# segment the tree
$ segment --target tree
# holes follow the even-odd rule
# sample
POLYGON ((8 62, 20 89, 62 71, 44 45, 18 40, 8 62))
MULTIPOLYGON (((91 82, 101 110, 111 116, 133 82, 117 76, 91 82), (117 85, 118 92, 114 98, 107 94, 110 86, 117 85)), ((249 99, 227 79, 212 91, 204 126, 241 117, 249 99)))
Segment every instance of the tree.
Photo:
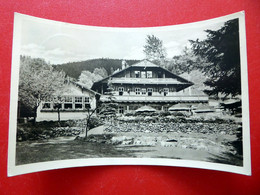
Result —
POLYGON ((199 56, 194 54, 193 50, 191 48, 185 47, 183 50, 181 55, 175 56, 167 63, 167 69, 174 73, 175 74, 179 75, 184 73, 188 73, 194 70, 196 70, 198 69, 197 65, 201 65, 200 66, 205 63, 207 63, 199 56))
POLYGON ((82 71, 78 79, 78 82, 83 85, 87 87, 87 88, 91 88, 93 84, 93 76, 91 72, 87 71, 82 71))
POLYGON ((54 71, 52 66, 46 63, 45 60, 37 58, 35 59, 30 57, 20 56, 20 65, 19 88, 19 101, 23 104, 30 108, 33 113, 34 119, 34 123, 37 116, 37 109, 41 101, 51 100, 54 96, 55 92, 63 89, 65 78, 65 74, 62 72, 54 71))
POLYGON ((111 78, 110 79, 108 82, 108 87, 106 95, 108 95, 108 100, 107 102, 102 104, 100 110, 99 114, 105 118, 106 119, 112 119, 116 117, 116 115, 118 108, 118 102, 117 104, 114 96, 112 87, 111 78))
POLYGON ((94 82, 95 82, 102 79, 103 78, 105 78, 100 75, 102 74, 104 76, 106 72, 102 71, 102 68, 100 72, 99 69, 94 69, 96 70, 92 73, 89 71, 82 71, 80 76, 79 77, 78 82, 88 88, 91 88, 94 82))
POLYGON ((239 38, 238 23, 238 19, 234 19, 226 22, 223 27, 216 31, 210 30, 206 30, 207 34, 207 38, 201 41, 197 39, 196 41, 191 41, 193 50, 195 54, 205 59, 208 63, 202 64, 197 66, 208 76, 208 80, 204 83, 213 89, 209 91, 210 95, 217 95, 220 93, 226 96, 230 95, 235 96, 242 93, 241 92, 240 62, 239 38))
POLYGON ((63 98, 62 93, 58 93, 60 94, 55 94, 55 97, 53 99, 53 107, 56 111, 57 109, 58 119, 58 123, 60 126, 60 120, 61 122, 60 117, 60 109, 62 108, 62 104, 64 101, 64 96, 63 98))
POLYGON ((101 67, 102 68, 96 68, 93 70, 93 74, 101 76, 103 78, 107 77, 108 75, 108 74, 105 68, 101 67))
POLYGON ((110 69, 110 74, 113 74, 114 72, 114 68, 112 66, 110 69))
MULTIPOLYGON (((90 123, 93 115, 96 111, 97 110, 97 106, 96 105, 95 109, 92 109, 90 105, 92 104, 89 104, 89 107, 85 108, 87 109, 86 124, 86 130, 85 128, 86 132, 84 140, 85 139, 86 141, 88 136, 88 132, 90 129, 90 123)), ((97 93, 95 96, 96 101, 97 100, 98 101, 100 97, 97 93)))
POLYGON ((163 64, 164 60, 165 62, 166 54, 166 50, 163 46, 163 42, 160 39, 153 35, 147 35, 146 41, 146 45, 144 45, 144 50, 143 50, 146 56, 146 60, 147 59, 159 64, 163 64))

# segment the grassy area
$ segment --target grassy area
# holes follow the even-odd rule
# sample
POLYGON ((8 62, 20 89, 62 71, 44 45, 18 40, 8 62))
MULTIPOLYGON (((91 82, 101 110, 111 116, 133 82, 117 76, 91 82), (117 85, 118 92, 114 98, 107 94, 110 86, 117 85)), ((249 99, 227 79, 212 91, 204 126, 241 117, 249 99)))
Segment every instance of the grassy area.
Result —
MULTIPOLYGON (((193 147, 188 147, 190 140, 185 141, 187 135, 178 133, 143 133, 141 132, 135 133, 130 132, 121 134, 119 133, 113 136, 121 136, 134 137, 138 139, 143 138, 155 138, 159 139, 159 135, 164 139, 175 139, 179 141, 176 147, 162 147, 159 142, 155 145, 116 145, 99 142, 88 142, 80 140, 74 140, 74 137, 58 138, 47 140, 18 142, 16 149, 16 163, 17 165, 49 161, 70 159, 89 158, 115 157, 152 158, 165 158, 176 159, 195 160, 229 164, 241 166, 243 162, 243 160, 240 155, 234 155, 231 153, 221 153, 214 149, 213 145, 213 150, 201 149, 197 149, 193 147)), ((204 136, 204 137, 199 134, 192 134, 193 140, 199 139, 212 140, 216 140, 220 142, 224 140, 216 139, 218 135, 204 136)))
POLYGON ((116 157, 127 157, 140 158, 144 157, 149 158, 161 158, 182 159, 201 160, 205 161, 207 158, 213 156, 208 153, 204 151, 198 151, 191 149, 184 149, 168 147, 154 146, 120 146, 109 144, 96 143, 79 141, 71 140, 63 142, 30 142, 32 141, 21 142, 17 144, 16 159, 16 165, 28 164, 33 163, 68 159, 91 158, 116 157))
POLYGON ((50 142, 45 140, 46 141, 40 141, 34 142, 30 141, 22 142, 17 143, 16 152, 16 165, 26 164, 40 162, 59 160, 71 159, 86 158, 109 157, 127 157, 131 156, 132 150, 126 151, 122 148, 117 148, 116 146, 109 144, 96 143, 92 143, 81 141, 70 140, 61 142, 55 141, 50 142))

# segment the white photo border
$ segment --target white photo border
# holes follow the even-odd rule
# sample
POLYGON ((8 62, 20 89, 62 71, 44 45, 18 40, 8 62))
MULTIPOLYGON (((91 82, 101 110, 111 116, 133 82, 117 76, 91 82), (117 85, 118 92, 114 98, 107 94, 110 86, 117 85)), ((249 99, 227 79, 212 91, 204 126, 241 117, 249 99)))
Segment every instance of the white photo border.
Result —
POLYGON ((11 81, 10 100, 9 127, 8 159, 8 176, 13 176, 23 174, 56 169, 74 167, 110 165, 147 165, 170 166, 198 168, 223 171, 247 175, 251 175, 250 133, 249 116, 248 80, 247 65, 245 21, 245 15, 244 11, 243 11, 213 19, 191 23, 169 26, 155 27, 133 28, 98 27, 66 23, 50 20, 35 17, 17 13, 14 14, 13 46, 12 53, 11 81), (231 20, 232 19, 239 19, 240 52, 241 70, 242 103, 242 121, 243 129, 242 133, 243 139, 243 165, 242 167, 217 163, 213 163, 200 161, 153 158, 99 158, 79 159, 63 160, 43 162, 23 165, 15 165, 16 147, 17 115, 18 89, 19 79, 19 67, 21 43, 21 33, 22 23, 24 19, 44 23, 49 23, 63 25, 70 25, 74 28, 96 29, 103 30, 103 29, 111 31, 142 31, 142 29, 164 30, 168 30, 172 28, 190 28, 191 25, 197 25, 214 22, 231 20))

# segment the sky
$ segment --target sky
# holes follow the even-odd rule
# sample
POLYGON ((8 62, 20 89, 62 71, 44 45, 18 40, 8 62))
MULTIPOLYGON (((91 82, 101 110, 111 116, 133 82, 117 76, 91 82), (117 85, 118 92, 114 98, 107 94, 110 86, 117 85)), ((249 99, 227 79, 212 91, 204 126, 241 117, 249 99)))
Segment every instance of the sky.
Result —
POLYGON ((154 35, 163 41, 163 45, 166 49, 167 54, 167 58, 171 58, 176 55, 180 55, 185 46, 188 46, 188 40, 205 39, 207 34, 205 31, 207 29, 216 30, 220 28, 224 25, 224 21, 199 22, 181 25, 163 27, 149 28, 117 28, 95 27, 72 24, 39 19, 32 17, 25 17, 22 21, 20 54, 44 59, 52 64, 59 64, 98 58, 127 59, 135 59, 140 60, 146 58, 142 48, 146 43, 146 39, 147 35, 154 35))

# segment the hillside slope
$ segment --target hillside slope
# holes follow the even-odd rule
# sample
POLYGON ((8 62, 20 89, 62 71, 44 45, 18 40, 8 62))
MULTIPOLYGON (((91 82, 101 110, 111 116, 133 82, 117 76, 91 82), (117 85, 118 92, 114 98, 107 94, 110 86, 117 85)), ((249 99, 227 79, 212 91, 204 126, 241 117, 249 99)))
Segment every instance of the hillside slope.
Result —
MULTIPOLYGON (((103 58, 99 59, 94 59, 78 62, 74 62, 58 65, 54 65, 54 68, 59 71, 62 70, 69 76, 73 78, 78 79, 79 76, 83 70, 86 70, 92 72, 96 68, 104 68, 107 72, 109 76, 114 70, 115 70, 122 67, 122 60, 120 59, 108 59, 103 58)), ((126 60, 126 62, 130 65, 131 65, 139 61, 140 60, 126 60)))

